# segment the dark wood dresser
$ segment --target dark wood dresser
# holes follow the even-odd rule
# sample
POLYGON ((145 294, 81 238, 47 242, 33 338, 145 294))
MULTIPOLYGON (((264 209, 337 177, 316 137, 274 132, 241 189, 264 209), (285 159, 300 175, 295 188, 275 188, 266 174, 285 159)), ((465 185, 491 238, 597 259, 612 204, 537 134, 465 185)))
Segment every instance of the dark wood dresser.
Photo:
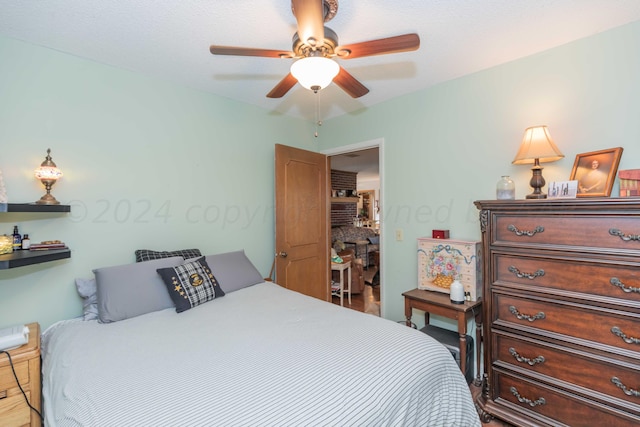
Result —
POLYGON ((482 392, 475 403, 484 422, 495 417, 519 426, 619 426, 640 425, 640 198, 581 198, 545 200, 477 201, 483 242, 484 374, 482 392))

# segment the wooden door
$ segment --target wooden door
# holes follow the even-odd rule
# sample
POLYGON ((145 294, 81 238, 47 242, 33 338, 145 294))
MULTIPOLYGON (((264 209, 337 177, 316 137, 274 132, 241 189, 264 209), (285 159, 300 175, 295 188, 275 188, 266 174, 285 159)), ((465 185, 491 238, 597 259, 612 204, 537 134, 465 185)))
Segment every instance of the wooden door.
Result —
POLYGON ((276 242, 276 283, 286 288, 327 301, 330 301, 329 260, 329 235, 328 231, 329 217, 328 193, 329 185, 329 159, 325 155, 282 145, 276 144, 275 149, 276 242))

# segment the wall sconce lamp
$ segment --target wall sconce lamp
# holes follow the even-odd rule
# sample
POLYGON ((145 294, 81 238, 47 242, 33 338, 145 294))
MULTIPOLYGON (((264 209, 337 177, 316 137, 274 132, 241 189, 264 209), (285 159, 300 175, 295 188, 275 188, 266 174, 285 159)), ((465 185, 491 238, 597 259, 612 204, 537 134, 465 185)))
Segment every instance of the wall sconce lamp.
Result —
POLYGON ((56 182, 59 179, 63 176, 63 174, 53 161, 50 155, 51 150, 48 148, 45 161, 41 163, 40 167, 34 171, 35 177, 42 182, 46 190, 46 194, 42 196, 39 200, 35 202, 36 204, 47 205, 56 205, 60 204, 50 192, 52 187, 56 182))
POLYGON ((530 186, 534 189, 533 193, 526 196, 527 199, 543 199, 548 196, 540 191, 545 184, 542 172, 541 162, 551 162, 556 161, 564 157, 553 141, 549 133, 547 126, 536 126, 525 129, 524 137, 518 152, 512 164, 529 164, 533 163, 532 172, 532 177, 530 181, 530 186))
POLYGON ((305 88, 316 92, 328 86, 336 76, 340 69, 339 65, 333 60, 322 56, 310 56, 298 60, 292 64, 290 69, 291 73, 298 81, 305 88))

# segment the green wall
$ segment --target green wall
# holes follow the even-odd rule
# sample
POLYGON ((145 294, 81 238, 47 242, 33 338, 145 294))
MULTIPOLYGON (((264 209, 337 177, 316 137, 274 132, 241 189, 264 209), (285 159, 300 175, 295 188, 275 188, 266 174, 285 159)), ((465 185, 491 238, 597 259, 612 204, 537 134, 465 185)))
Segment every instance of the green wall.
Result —
POLYGON ((567 180, 576 154, 618 146, 624 147, 620 169, 640 168, 640 129, 637 118, 640 114, 640 23, 635 23, 383 103, 372 108, 325 121, 318 139, 313 138, 309 122, 276 115, 268 111, 35 46, 0 37, 0 165, 11 203, 36 201, 44 191, 32 175, 50 146, 54 160, 66 175, 52 190, 60 202, 74 206, 70 216, 0 214, 0 232, 10 233, 15 223, 35 241, 62 238, 73 250, 70 260, 0 272, 0 326, 37 320, 44 328, 57 320, 80 315, 81 304, 72 282, 75 277, 90 277, 92 268, 132 262, 135 248, 168 249, 199 247, 206 253, 244 248, 264 275, 269 271, 273 249, 273 149, 275 142, 312 150, 328 150, 372 140, 383 140, 382 212, 383 216, 383 273, 382 304, 384 317, 398 321, 404 317, 401 293, 417 286, 416 237, 430 235, 432 228, 450 228, 452 238, 480 239, 474 200, 495 198, 495 184, 501 175, 511 175, 516 182, 518 199, 529 193, 530 167, 510 165, 526 127, 545 123, 566 158, 543 166, 546 181, 567 180), (404 241, 394 240, 397 229, 403 230, 404 241))
POLYGON ((268 274, 273 254, 274 144, 280 143, 312 150, 316 143, 305 121, 277 115, 265 110, 6 38, 0 38, 0 166, 10 202, 34 202, 45 192, 33 176, 33 171, 44 159, 47 147, 52 149, 52 157, 65 175, 51 191, 61 203, 73 205, 71 215, 0 214, 0 233, 11 233, 15 224, 35 242, 54 239, 64 240, 73 251, 70 260, 0 271, 0 325, 38 321, 43 328, 60 319, 73 317, 81 314, 81 303, 74 286, 74 277, 91 277, 93 268, 134 262, 134 249, 144 248, 162 250, 196 247, 207 253, 244 249, 264 275, 268 274))
POLYGON ((531 191, 528 185, 531 175, 530 166, 511 166, 526 127, 545 124, 565 158, 554 163, 543 164, 546 182, 568 180, 576 154, 619 146, 624 148, 620 169, 640 168, 640 78, 640 23, 634 23, 607 32, 392 100, 366 110, 325 121, 319 138, 322 150, 383 138, 382 223, 383 285, 381 289, 383 316, 395 320, 404 319, 402 292, 417 287, 417 238, 431 235, 431 229, 450 229, 453 239, 481 239, 474 200, 495 198, 495 184, 501 175, 510 175, 516 183, 516 198, 522 198, 531 191), (404 241, 395 241, 395 232, 403 229, 404 241))

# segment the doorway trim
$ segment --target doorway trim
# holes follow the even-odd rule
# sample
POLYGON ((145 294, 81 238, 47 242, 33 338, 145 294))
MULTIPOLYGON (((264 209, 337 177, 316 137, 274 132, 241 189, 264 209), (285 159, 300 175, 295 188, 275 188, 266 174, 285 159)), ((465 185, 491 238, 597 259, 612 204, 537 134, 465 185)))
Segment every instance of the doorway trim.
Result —
POLYGON ((330 157, 331 156, 345 154, 372 148, 378 148, 379 182, 380 187, 379 194, 381 208, 379 213, 380 229, 380 245, 381 249, 380 254, 381 283, 380 290, 380 316, 387 319, 386 312, 386 293, 387 287, 383 286, 386 281, 385 255, 386 250, 383 232, 385 228, 383 211, 385 206, 385 199, 386 193, 384 189, 385 185, 384 158, 384 138, 378 138, 348 145, 326 149, 320 152, 330 157))

